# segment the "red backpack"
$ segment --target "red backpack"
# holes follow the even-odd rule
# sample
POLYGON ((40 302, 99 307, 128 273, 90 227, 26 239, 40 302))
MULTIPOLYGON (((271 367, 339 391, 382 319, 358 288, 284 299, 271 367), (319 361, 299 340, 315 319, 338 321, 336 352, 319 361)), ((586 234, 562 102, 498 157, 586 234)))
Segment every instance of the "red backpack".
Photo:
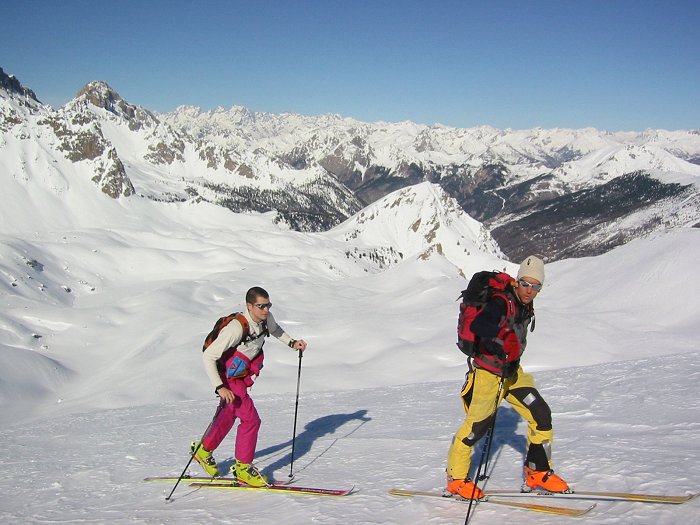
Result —
POLYGON ((483 309, 486 304, 493 297, 499 296, 503 298, 507 306, 506 322, 515 315, 515 306, 513 300, 505 294, 506 287, 514 281, 512 277, 506 273, 494 271, 481 271, 474 274, 470 280, 467 288, 461 292, 462 302, 460 306, 457 329, 458 340, 457 345, 462 352, 470 357, 474 357, 477 343, 477 337, 471 330, 471 324, 475 318, 483 309))

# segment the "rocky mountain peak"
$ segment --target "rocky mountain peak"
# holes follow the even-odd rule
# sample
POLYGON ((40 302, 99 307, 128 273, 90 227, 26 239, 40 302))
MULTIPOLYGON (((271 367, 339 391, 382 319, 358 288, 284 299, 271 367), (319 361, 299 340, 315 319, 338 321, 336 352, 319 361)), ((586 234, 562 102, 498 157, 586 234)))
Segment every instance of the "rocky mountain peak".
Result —
POLYGON ((129 103, 122 98, 110 85, 103 81, 92 81, 85 85, 77 94, 75 100, 78 104, 87 103, 95 107, 103 109, 115 115, 128 121, 130 129, 135 131, 145 126, 154 126, 158 121, 152 113, 138 106, 129 103))
POLYGON ((40 103, 35 94, 31 89, 24 87, 14 75, 7 75, 0 66, 0 88, 3 89, 9 93, 17 94, 31 99, 36 102, 40 103))
POLYGON ((119 94, 104 81, 92 81, 87 84, 77 93, 76 98, 84 98, 94 106, 105 109, 116 114, 116 109, 123 100, 119 94))

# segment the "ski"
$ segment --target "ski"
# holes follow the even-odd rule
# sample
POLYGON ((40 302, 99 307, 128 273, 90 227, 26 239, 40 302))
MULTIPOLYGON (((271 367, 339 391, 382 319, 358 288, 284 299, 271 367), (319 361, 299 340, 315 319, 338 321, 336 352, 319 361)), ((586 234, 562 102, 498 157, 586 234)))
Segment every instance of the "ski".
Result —
MULTIPOLYGON (((238 482, 236 478, 222 476, 224 477, 194 476, 187 475, 182 477, 180 482, 195 483, 208 483, 217 482, 233 484, 238 482)), ((169 482, 176 483, 180 478, 177 476, 151 476, 144 478, 144 481, 149 482, 169 482)), ((288 485, 293 482, 295 478, 285 481, 274 482, 273 485, 278 486, 288 485)))
MULTIPOLYGON (((204 482, 219 481, 230 482, 232 483, 236 481, 236 478, 224 477, 198 476, 192 476, 186 475, 181 478, 181 482, 204 482)), ((155 481, 170 482, 177 482, 180 478, 177 476, 152 476, 144 478, 144 481, 149 482, 155 481)))
MULTIPOLYGON (((511 501, 504 501, 492 499, 488 497, 476 501, 477 504, 485 503, 511 507, 543 513, 574 517, 579 517, 584 515, 591 511, 596 505, 596 503, 584 509, 527 503, 523 503, 511 501)), ((432 497, 461 502, 467 504, 470 500, 457 497, 444 496, 443 492, 406 490, 402 489, 391 489, 388 494, 399 496, 405 496, 432 497)))
POLYGON ((189 485, 193 487, 206 488, 213 488, 225 490, 245 490, 271 492, 284 492, 296 494, 303 494, 325 496, 344 496, 350 494, 354 488, 346 489, 333 489, 309 487, 304 487, 292 485, 286 485, 276 484, 260 487, 253 487, 248 485, 217 481, 210 482, 191 482, 189 485))
POLYGON ((574 491, 571 493, 561 493, 541 492, 535 491, 529 492, 525 492, 506 490, 486 490, 487 495, 492 495, 500 497, 532 497, 589 500, 628 501, 647 503, 676 504, 681 504, 692 500, 698 497, 700 493, 696 493, 687 495, 671 495, 616 492, 594 491, 574 491))

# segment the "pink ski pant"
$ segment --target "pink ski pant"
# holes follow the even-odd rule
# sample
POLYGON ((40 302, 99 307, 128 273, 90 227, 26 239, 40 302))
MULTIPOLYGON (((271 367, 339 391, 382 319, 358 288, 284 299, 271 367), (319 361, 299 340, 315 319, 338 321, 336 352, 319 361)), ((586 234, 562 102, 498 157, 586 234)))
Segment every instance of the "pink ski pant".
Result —
POLYGON ((226 403, 222 400, 217 414, 208 431, 202 440, 202 446, 209 451, 214 451, 221 443, 230 431, 237 419, 240 421, 236 433, 234 458, 243 463, 253 463, 261 421, 253 401, 248 395, 246 387, 236 389, 236 385, 230 384, 239 380, 229 381, 229 386, 236 396, 234 403, 226 403))

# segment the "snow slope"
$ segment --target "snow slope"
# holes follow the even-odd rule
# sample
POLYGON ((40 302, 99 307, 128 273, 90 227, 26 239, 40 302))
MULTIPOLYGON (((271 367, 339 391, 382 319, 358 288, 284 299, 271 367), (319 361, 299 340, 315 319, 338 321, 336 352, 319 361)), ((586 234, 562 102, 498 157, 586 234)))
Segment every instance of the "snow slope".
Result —
MULTIPOLYGON (((206 427, 216 405, 213 397, 88 412, 61 417, 47 417, 33 423, 2 425, 4 476, 0 477, 1 523, 203 523, 374 524, 463 524, 467 506, 445 501, 398 498, 387 494, 389 488, 441 489, 444 477, 444 465, 448 444, 462 417, 458 394, 462 372, 455 369, 450 380, 394 386, 321 392, 301 391, 293 468, 298 484, 328 487, 356 487, 357 493, 341 498, 215 491, 179 485, 171 502, 164 501, 174 483, 143 483, 145 475, 179 474, 187 463, 187 443, 206 427)), ((556 468, 574 488, 683 494, 699 490, 697 434, 700 430, 700 407, 696 386, 700 377, 699 352, 681 354, 574 368, 561 368, 537 374, 541 390, 553 408, 556 433, 554 456, 556 468)), ((279 481, 288 479, 294 409, 294 393, 255 394, 263 424, 256 462, 279 481)), ((699 523, 700 500, 677 506, 602 501, 582 522, 603 525, 670 525, 699 523)), ((524 426, 514 411, 504 405, 499 411, 488 485, 492 488, 518 488, 525 449, 524 426)), ((570 519, 484 504, 479 505, 470 523, 519 522, 535 524, 575 523, 570 519)), ((229 436, 216 455, 222 469, 231 465, 233 440, 229 436)), ((544 503, 586 508, 588 501, 536 500, 544 503)), ((302 383, 317 371, 303 366, 315 359, 312 347, 302 368, 302 383)), ((395 372, 410 375, 408 364, 395 372)), ((344 372, 328 373, 329 382, 344 372)), ((198 466, 189 470, 198 475, 198 466)))

